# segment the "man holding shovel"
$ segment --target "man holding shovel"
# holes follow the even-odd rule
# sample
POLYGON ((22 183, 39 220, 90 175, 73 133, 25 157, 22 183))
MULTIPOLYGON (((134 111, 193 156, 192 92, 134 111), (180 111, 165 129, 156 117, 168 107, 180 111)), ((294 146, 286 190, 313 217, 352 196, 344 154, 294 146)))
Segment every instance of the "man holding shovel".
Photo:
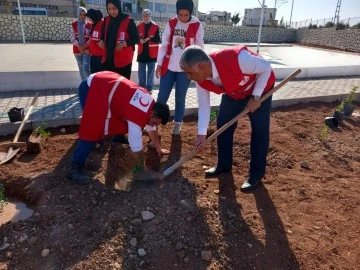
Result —
MULTIPOLYGON (((261 103, 259 98, 265 93, 273 88, 275 81, 275 77, 269 62, 263 59, 257 54, 250 51, 244 46, 236 46, 207 54, 199 46, 190 46, 183 51, 179 64, 181 69, 186 73, 188 78, 197 82, 199 108, 198 117, 198 136, 196 142, 196 148, 200 151, 205 140, 210 117, 210 92, 222 95, 217 121, 217 129, 223 126, 247 107, 250 111, 249 116, 252 128, 250 150, 251 157, 249 175, 240 189, 244 191, 256 188, 265 174, 267 153, 269 146, 270 113, 272 96, 261 103)), ((218 160, 216 166, 205 171, 206 177, 213 177, 231 171, 233 160, 233 135, 237 125, 237 121, 217 137, 218 153, 218 160)))
POLYGON ((161 149, 156 130, 157 125, 161 124, 165 125, 169 119, 170 113, 168 105, 154 101, 148 91, 122 76, 116 73, 108 71, 104 71, 90 75, 86 81, 82 82, 79 88, 79 95, 81 104, 84 109, 79 131, 79 139, 72 157, 72 163, 68 178, 73 182, 77 184, 87 184, 91 182, 91 178, 84 173, 84 165, 89 154, 94 145, 106 135, 123 134, 128 134, 129 144, 139 166, 143 166, 142 135, 142 131, 144 126, 152 140, 159 155, 170 153, 165 149, 161 149))

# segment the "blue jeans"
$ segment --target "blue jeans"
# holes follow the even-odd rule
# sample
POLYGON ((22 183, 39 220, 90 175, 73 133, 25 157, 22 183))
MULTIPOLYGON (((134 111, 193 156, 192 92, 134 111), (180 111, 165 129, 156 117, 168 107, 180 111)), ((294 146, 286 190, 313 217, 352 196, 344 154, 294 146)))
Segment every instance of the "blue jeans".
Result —
POLYGON ((90 74, 90 55, 88 54, 74 54, 77 62, 80 74, 81 79, 82 81, 87 79, 87 78, 90 74))
POLYGON ((86 99, 89 89, 89 87, 87 83, 87 80, 85 80, 81 82, 79 87, 78 89, 78 93, 80 104, 83 111, 85 105, 86 99))
POLYGON ((102 56, 98 56, 92 55, 90 58, 90 70, 91 74, 101 71, 102 71, 102 66, 101 62, 102 60, 102 56))
POLYGON ((138 62, 138 74, 139 84, 140 86, 145 88, 149 91, 151 92, 153 90, 154 84, 154 76, 155 66, 155 62, 147 62, 149 63, 142 62, 138 62), (147 79, 146 76, 146 67, 148 68, 147 75, 147 79))
MULTIPOLYGON (((260 178, 265 175, 267 154, 269 146, 270 130, 270 115, 272 96, 263 102, 259 108, 254 112, 248 114, 250 120, 252 132, 251 131, 250 154, 250 162, 249 177, 260 178)), ((218 166, 222 168, 229 169, 232 167, 233 159, 233 136, 238 123, 236 122, 221 134, 217 137, 218 153, 218 166)), ((224 94, 221 101, 217 122, 217 127, 218 129, 227 123, 242 111, 243 111, 247 103, 251 97, 236 101, 228 95, 224 94)))
MULTIPOLYGON (((83 139, 78 139, 78 141, 72 157, 72 163, 76 163, 82 165, 84 165, 86 161, 89 154, 94 146, 96 142, 92 142, 81 140, 83 139)), ((89 87, 87 83, 87 79, 81 82, 81 83, 78 90, 78 94, 82 111, 84 108, 87 96, 89 89, 89 87)))
POLYGON ((185 110, 185 101, 188 88, 191 81, 186 76, 184 72, 175 72, 168 70, 166 74, 160 78, 160 83, 159 92, 157 100, 158 102, 167 103, 172 90, 175 83, 175 113, 174 122, 182 122, 185 110))

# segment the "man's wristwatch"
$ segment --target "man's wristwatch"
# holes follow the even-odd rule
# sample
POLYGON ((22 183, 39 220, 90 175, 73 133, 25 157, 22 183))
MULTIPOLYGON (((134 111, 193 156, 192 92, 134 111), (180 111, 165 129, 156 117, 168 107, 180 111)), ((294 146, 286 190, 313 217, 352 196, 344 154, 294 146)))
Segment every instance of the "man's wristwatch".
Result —
POLYGON ((257 95, 253 95, 253 99, 256 101, 259 101, 261 97, 262 96, 257 95))

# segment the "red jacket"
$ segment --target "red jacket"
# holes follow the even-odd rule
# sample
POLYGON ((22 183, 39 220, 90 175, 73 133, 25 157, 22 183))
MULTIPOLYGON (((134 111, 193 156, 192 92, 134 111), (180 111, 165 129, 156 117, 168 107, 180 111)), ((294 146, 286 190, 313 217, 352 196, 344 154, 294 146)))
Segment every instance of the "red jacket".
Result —
MULTIPOLYGON (((90 33, 91 25, 88 21, 85 25, 84 30, 84 43, 85 45, 88 41, 90 37, 90 33)), ((76 40, 78 40, 78 21, 76 21, 72 23, 72 27, 75 35, 76 40)), ((80 54, 80 52, 77 46, 73 44, 73 53, 76 54, 80 54)))
MULTIPOLYGON (((151 40, 148 41, 149 49, 149 54, 150 58, 157 58, 159 48, 159 44, 151 41, 151 40)), ((150 38, 154 37, 159 27, 157 24, 152 23, 148 31, 148 37, 150 38)), ((140 39, 145 39, 145 23, 143 22, 138 25, 138 31, 140 39)), ((142 54, 144 44, 143 44, 139 42, 138 45, 138 54, 142 54)))
POLYGON ((105 51, 101 48, 98 45, 101 39, 101 29, 103 22, 103 20, 102 20, 98 22, 93 29, 93 30, 90 37, 90 45, 89 47, 90 55, 99 56, 103 56, 103 55, 105 51))
MULTIPOLYGON (((163 76, 167 73, 170 57, 172 50, 172 44, 173 40, 174 32, 178 19, 179 18, 175 17, 169 20, 169 22, 170 30, 171 28, 170 39, 168 45, 166 54, 163 60, 161 72, 161 76, 163 76)), ((185 43, 185 47, 192 45, 195 39, 197 31, 198 31, 200 25, 200 22, 190 23, 186 32, 185 43)))
POLYGON ((116 73, 108 71, 104 71, 95 74, 91 82, 84 109, 79 130, 79 135, 80 139, 93 142, 102 139, 105 135, 128 134, 128 127, 127 120, 131 121, 143 128, 147 123, 150 117, 155 102, 147 90, 139 86, 122 76, 116 73))
MULTIPOLYGON (((223 85, 222 87, 217 86, 209 80, 204 81, 199 83, 200 86, 209 91, 214 93, 221 94, 225 93, 232 97, 233 99, 238 100, 243 99, 248 96, 252 94, 254 88, 257 75, 255 74, 245 74, 241 72, 241 67, 239 67, 238 56, 241 50, 245 50, 249 52, 253 55, 259 55, 250 51, 244 46, 237 46, 211 53, 209 55, 212 59, 218 71, 221 80, 223 85)), ((266 86, 264 90, 264 93, 268 92, 273 86, 275 82, 275 76, 272 70, 266 86)))
MULTIPOLYGON (((128 46, 123 48, 119 51, 114 50, 114 63, 116 68, 120 68, 125 66, 131 63, 133 58, 133 54, 134 54, 132 46, 128 46)), ((117 39, 116 37, 117 42, 115 43, 120 43, 120 41, 126 41, 129 39, 129 35, 127 32, 128 26, 131 18, 130 17, 126 17, 123 21, 121 21, 119 29, 118 28, 117 39)), ((104 28, 105 35, 104 39, 105 47, 106 45, 107 35, 107 31, 110 20, 109 15, 104 18, 105 27, 104 28)), ((103 64, 106 60, 106 53, 103 54, 102 62, 103 64)))

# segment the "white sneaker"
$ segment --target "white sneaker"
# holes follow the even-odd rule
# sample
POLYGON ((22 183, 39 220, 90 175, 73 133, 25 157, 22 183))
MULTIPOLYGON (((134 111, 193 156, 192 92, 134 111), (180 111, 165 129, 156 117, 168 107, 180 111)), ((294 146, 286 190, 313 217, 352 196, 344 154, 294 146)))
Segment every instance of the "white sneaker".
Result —
POLYGON ((174 135, 180 135, 181 131, 181 123, 179 123, 175 122, 174 127, 172 133, 174 135))

